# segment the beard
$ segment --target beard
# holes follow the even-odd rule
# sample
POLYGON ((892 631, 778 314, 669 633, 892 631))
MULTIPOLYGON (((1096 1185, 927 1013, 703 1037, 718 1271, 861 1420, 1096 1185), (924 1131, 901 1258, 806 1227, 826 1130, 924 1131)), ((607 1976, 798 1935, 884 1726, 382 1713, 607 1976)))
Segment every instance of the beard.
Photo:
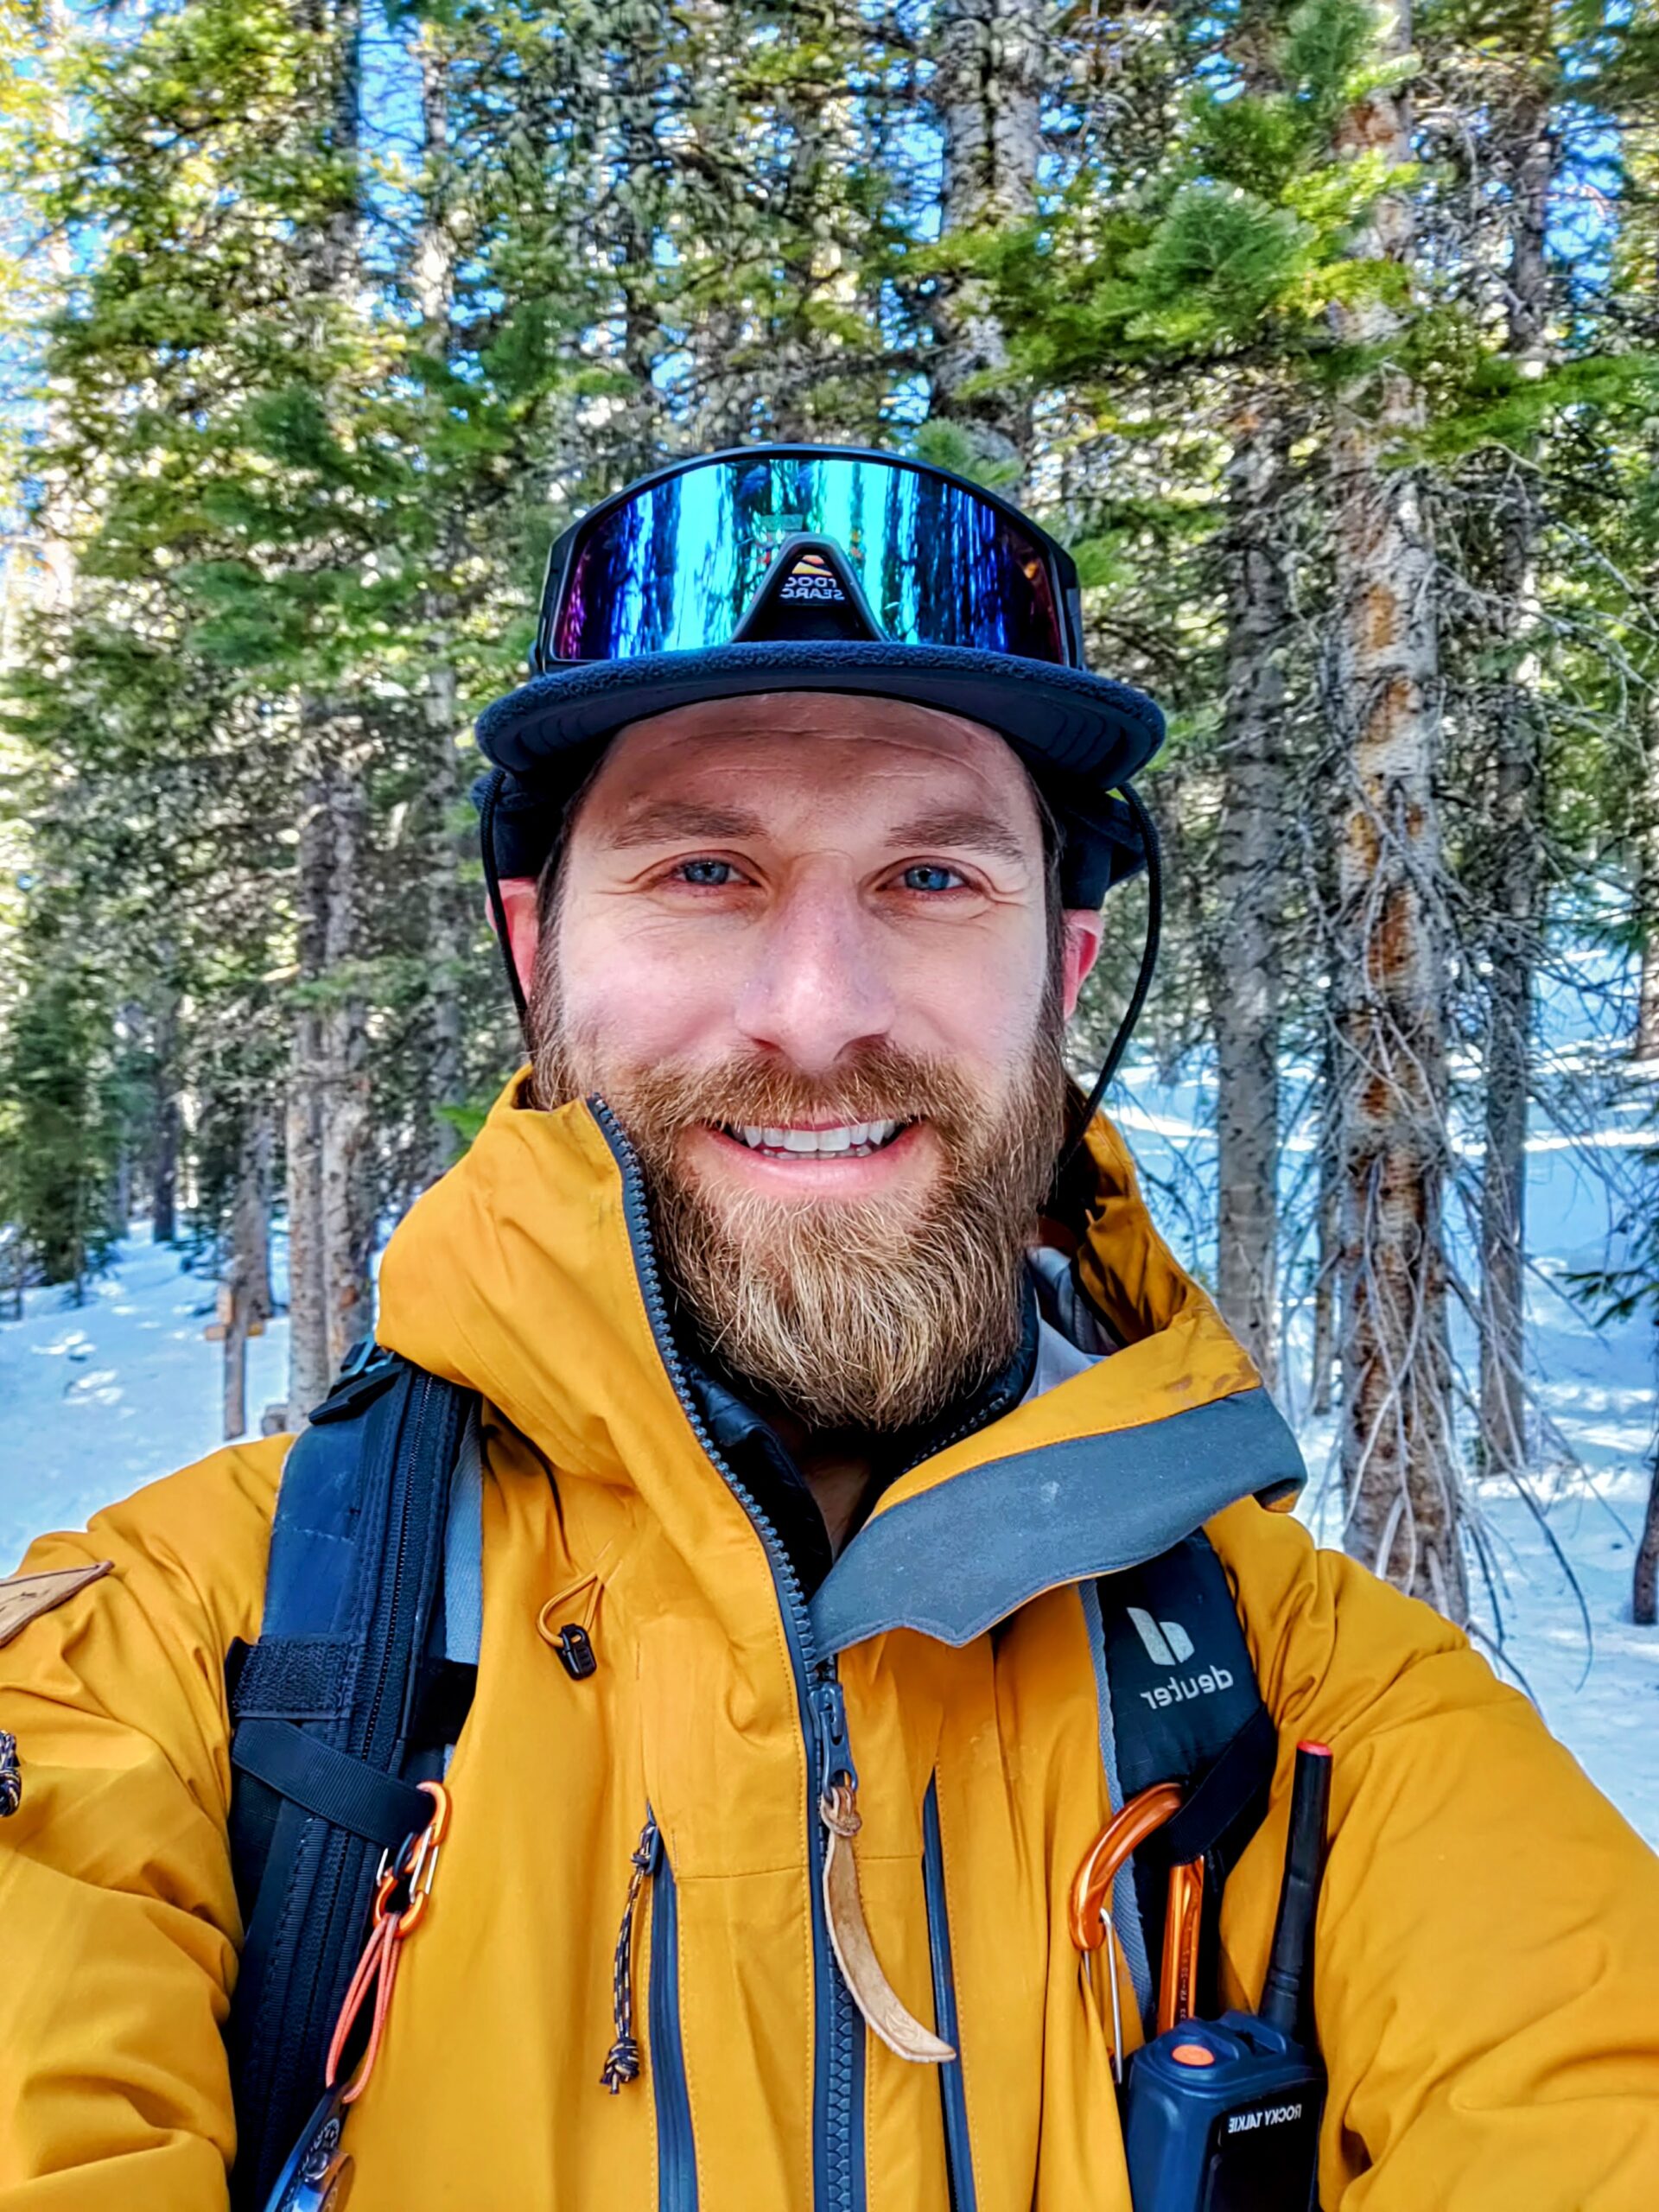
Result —
POLYGON ((610 1060, 565 1031, 554 976, 543 975, 532 1014, 532 1098, 545 1109, 598 1090, 620 1121, 642 1164, 658 1253, 668 1283, 708 1354, 759 1395, 813 1429, 892 1433, 935 1418, 988 1380, 1014 1356, 1021 1330, 1024 1262, 1065 1137, 1066 1088, 1058 993, 1050 987, 1023 1066, 1001 1097, 990 1099, 957 1067, 878 1044, 825 1078, 813 1079, 756 1054, 702 1071, 610 1060), (926 1188, 851 1200, 793 1199, 709 1189, 685 1161, 685 1136, 692 1128, 885 1122, 926 1121, 937 1142, 940 1163, 926 1188))

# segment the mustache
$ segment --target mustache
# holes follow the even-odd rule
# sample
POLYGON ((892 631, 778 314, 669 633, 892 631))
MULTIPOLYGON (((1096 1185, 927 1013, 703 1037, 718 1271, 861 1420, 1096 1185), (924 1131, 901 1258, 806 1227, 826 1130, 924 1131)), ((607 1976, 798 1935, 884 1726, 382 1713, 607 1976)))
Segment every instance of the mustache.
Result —
POLYGON ((982 1121, 984 1110, 972 1090, 955 1069, 882 1042, 872 1045, 827 1075, 815 1077, 759 1054, 743 1056, 715 1067, 694 1069, 670 1063, 630 1072, 621 1117, 627 1128, 667 1136, 690 1127, 712 1124, 779 1127, 799 1122, 839 1123, 928 1120, 947 1137, 982 1121))

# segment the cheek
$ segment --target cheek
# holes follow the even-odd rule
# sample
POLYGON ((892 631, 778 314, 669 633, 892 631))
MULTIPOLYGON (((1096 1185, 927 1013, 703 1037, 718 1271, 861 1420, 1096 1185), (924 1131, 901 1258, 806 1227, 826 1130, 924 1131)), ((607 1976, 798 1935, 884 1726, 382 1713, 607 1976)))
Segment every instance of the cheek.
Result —
POLYGON ((909 1036, 895 1034, 895 1041, 938 1054, 961 1065, 1001 1070, 1024 1064, 1032 1040, 1046 978, 1048 954, 1046 933, 1028 915, 995 917, 993 925, 970 931, 941 931, 938 939, 912 949, 904 965, 903 981, 895 993, 909 1036))
POLYGON ((707 1059, 719 1052, 733 1037, 730 962, 722 963, 710 949, 667 944, 660 931, 619 929, 609 917, 589 922, 579 914, 567 914, 557 942, 560 993, 565 1029, 606 1067, 707 1059))

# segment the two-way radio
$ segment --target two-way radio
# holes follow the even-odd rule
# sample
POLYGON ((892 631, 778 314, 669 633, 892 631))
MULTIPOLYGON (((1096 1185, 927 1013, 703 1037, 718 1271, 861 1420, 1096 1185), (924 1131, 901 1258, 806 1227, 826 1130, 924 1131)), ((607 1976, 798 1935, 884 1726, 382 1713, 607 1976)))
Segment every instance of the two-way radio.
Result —
POLYGON ((1260 2009, 1255 2014, 1230 2012, 1215 2021, 1179 2021, 1135 2053, 1127 2065, 1121 2116, 1135 2212, 1316 2212, 1318 2145, 1326 2085, 1312 2017, 1314 1920, 1324 1866, 1332 1756, 1323 1745, 1304 1742, 1297 1748, 1284 1872, 1274 1936, 1260 2009))
POLYGON ((1105 1983, 1111 2006, 1111 2039, 1134 2212, 1316 2212, 1318 2142, 1325 2089, 1313 2017, 1313 1952, 1329 1807, 1331 1754, 1324 1745, 1303 1742, 1295 1754, 1284 1875, 1260 2010, 1203 2023, 1193 2018, 1205 1882, 1204 1861, 1171 1866, 1158 2005, 1158 2034, 1125 2062, 1112 1897, 1134 1852, 1182 1808, 1183 1792, 1173 1782, 1149 1785, 1119 1808, 1079 1865, 1070 1898, 1071 1927, 1088 1986, 1093 1988, 1093 1961, 1105 1946, 1105 1983))

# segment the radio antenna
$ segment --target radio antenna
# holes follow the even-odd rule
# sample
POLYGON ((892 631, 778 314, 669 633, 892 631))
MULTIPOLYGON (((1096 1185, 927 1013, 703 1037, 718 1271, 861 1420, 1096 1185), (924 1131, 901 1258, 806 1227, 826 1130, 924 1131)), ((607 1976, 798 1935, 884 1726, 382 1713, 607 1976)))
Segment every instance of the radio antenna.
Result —
POLYGON ((1325 1862, 1332 1760, 1328 1746, 1304 1740, 1297 1745, 1283 1879, 1259 2016, 1269 2025, 1311 2050, 1315 2046, 1313 2005, 1313 1971, 1316 1913, 1325 1862))

